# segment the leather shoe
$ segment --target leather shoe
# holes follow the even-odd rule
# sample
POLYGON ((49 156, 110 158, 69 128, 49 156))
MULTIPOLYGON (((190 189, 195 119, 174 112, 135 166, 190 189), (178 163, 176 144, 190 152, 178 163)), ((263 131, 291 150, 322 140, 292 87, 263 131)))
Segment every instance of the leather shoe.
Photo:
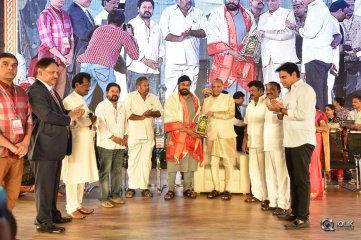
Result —
POLYGON ((302 221, 298 219, 295 219, 295 220, 288 224, 286 224, 283 226, 287 229, 285 230, 292 230, 297 229, 310 227, 308 226, 310 225, 309 220, 303 221, 302 221))
POLYGON ((278 218, 284 220, 288 221, 292 221, 296 219, 296 216, 294 215, 288 214, 285 214, 281 215, 277 215, 278 218))
POLYGON ((65 228, 56 226, 57 225, 45 226, 39 225, 36 227, 37 231, 47 233, 61 233, 65 232, 65 228))
POLYGON ((62 224, 64 223, 68 223, 72 221, 72 218, 68 217, 59 217, 61 218, 55 219, 54 218, 53 223, 62 224))

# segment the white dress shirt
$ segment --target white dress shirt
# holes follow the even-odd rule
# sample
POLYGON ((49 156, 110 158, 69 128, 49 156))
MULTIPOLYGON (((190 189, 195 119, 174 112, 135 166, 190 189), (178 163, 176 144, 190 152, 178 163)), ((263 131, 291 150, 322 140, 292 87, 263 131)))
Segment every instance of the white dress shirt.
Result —
MULTIPOLYGON (((279 120, 277 116, 273 111, 269 111, 267 108, 265 112, 264 133, 264 151, 270 151, 279 150, 282 148, 283 144, 283 124, 282 120, 279 120)), ((277 98, 276 101, 281 101, 281 99, 277 98)), ((269 98, 264 101, 269 102, 269 98)))
POLYGON ((305 144, 309 144, 316 145, 316 139, 315 118, 316 112, 315 108, 316 104, 316 96, 315 92, 312 87, 307 84, 301 80, 298 80, 296 83, 292 84, 291 89, 284 99, 284 106, 287 110, 288 114, 284 116, 283 121, 284 147, 298 147, 305 144))
POLYGON ((103 8, 100 13, 97 14, 94 19, 95 25, 101 26, 99 25, 104 25, 103 22, 103 20, 105 20, 105 24, 107 24, 108 21, 107 20, 109 13, 103 8))
POLYGON ((145 100, 141 97, 138 91, 133 91, 127 95, 125 102, 126 117, 128 120, 128 127, 129 139, 148 140, 154 140, 154 118, 152 117, 145 118, 144 120, 129 120, 129 117, 133 114, 141 116, 144 112, 151 109, 153 111, 158 111, 162 113, 162 106, 157 96, 153 95, 155 94, 148 93, 145 100))
MULTIPOLYGON (((188 13, 185 17, 177 5, 173 5, 166 8, 163 12, 160 19, 160 26, 162 30, 164 38, 169 34, 180 36, 182 32, 183 32, 191 28, 191 30, 196 30, 205 29, 207 25, 207 20, 205 16, 202 11, 196 8, 192 7, 188 10, 188 13)), ((195 37, 190 36, 180 42, 176 42, 166 41, 166 65, 169 64, 182 65, 199 66, 199 53, 200 39, 195 37)))
POLYGON ((355 122, 355 124, 361 124, 361 111, 358 111, 354 109, 355 110, 350 111, 347 118, 349 120, 354 120, 355 122))
POLYGON ((280 7, 272 13, 268 11, 264 13, 260 16, 258 27, 257 29, 265 32, 261 44, 261 52, 262 62, 263 66, 267 66, 270 62, 271 59, 273 63, 278 63, 291 62, 295 63, 299 61, 296 54, 295 39, 295 34, 290 29, 286 28, 285 21, 287 20, 293 23, 297 23, 292 10, 286 9, 280 7))
POLYGON ((124 149, 125 147, 118 144, 111 140, 112 134, 116 137, 123 138, 127 133, 127 124, 125 116, 125 108, 118 103, 116 110, 113 105, 109 100, 110 99, 105 99, 96 106, 95 114, 97 117, 96 128, 97 126, 97 146, 100 147, 111 150, 118 149, 124 149))
POLYGON ((299 29, 299 35, 303 38, 302 53, 302 65, 314 60, 318 60, 327 63, 332 63, 333 57, 332 49, 331 44, 333 40, 333 35, 340 34, 339 28, 335 28, 332 22, 332 17, 326 4, 321 0, 316 0, 308 5, 307 14, 304 27, 299 29))
POLYGON ((252 100, 247 107, 244 119, 244 123, 247 124, 248 143, 248 147, 251 148, 263 148, 264 142, 263 138, 264 134, 263 130, 264 128, 265 117, 266 107, 266 96, 264 95, 259 98, 257 105, 254 104, 256 103, 252 100))
POLYGON ((130 20, 129 23, 133 26, 134 30, 134 37, 136 40, 139 47, 139 56, 138 60, 133 60, 129 57, 127 57, 127 62, 128 70, 139 73, 155 74, 159 74, 159 69, 155 70, 145 65, 141 60, 145 57, 152 60, 157 61, 159 57, 164 59, 165 53, 164 42, 162 32, 159 25, 152 20, 150 20, 150 27, 148 28, 143 20, 138 16, 130 20))

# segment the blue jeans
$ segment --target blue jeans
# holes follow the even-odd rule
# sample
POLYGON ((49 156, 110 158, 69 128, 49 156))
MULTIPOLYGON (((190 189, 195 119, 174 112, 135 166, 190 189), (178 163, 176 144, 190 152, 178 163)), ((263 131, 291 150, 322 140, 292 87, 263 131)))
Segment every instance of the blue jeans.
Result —
POLYGON ((103 92, 103 98, 105 98, 105 94, 107 85, 110 83, 114 83, 116 80, 113 68, 104 66, 102 65, 86 63, 81 63, 80 73, 81 72, 85 72, 91 75, 91 87, 88 93, 84 98, 88 106, 90 105, 97 83, 102 90, 103 92))
POLYGON ((99 159, 99 175, 100 197, 99 201, 103 202, 108 200, 112 198, 114 199, 119 197, 122 189, 122 175, 123 161, 125 153, 125 149, 119 149, 109 150, 104 148, 98 147, 99 159), (111 177, 111 180, 109 184, 109 177, 111 177))
POLYGON ((136 90, 136 81, 139 77, 143 76, 147 78, 149 82, 149 92, 155 95, 157 95, 157 89, 160 83, 160 74, 138 73, 128 70, 127 73, 127 83, 128 93, 129 93, 136 90))

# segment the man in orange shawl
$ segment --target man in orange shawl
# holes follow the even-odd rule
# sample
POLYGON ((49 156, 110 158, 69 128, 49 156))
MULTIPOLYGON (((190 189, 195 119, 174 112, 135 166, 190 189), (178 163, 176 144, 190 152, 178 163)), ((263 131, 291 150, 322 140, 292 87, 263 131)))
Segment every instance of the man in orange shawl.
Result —
POLYGON ((256 79, 256 67, 254 61, 248 61, 242 58, 240 52, 243 47, 242 40, 249 34, 253 33, 256 28, 256 24, 252 13, 241 6, 239 0, 234 1, 225 0, 225 5, 217 9, 210 14, 207 30, 206 28, 209 55, 214 57, 210 72, 209 81, 211 85, 213 79, 218 78, 222 80, 225 89, 236 89, 237 82, 245 89, 249 82, 256 79))
POLYGON ((195 132, 196 122, 195 124, 195 119, 200 110, 200 106, 198 98, 190 92, 191 81, 189 77, 183 74, 178 80, 178 91, 174 93, 165 101, 164 112, 164 126, 165 132, 169 133, 167 140, 167 148, 166 153, 168 177, 168 191, 164 198, 166 200, 170 200, 174 198, 175 194, 175 182, 177 170, 183 173, 184 181, 184 196, 191 198, 196 198, 196 194, 193 190, 192 184, 194 176, 194 172, 197 170, 198 162, 202 163, 203 159, 203 154, 201 136, 195 132))

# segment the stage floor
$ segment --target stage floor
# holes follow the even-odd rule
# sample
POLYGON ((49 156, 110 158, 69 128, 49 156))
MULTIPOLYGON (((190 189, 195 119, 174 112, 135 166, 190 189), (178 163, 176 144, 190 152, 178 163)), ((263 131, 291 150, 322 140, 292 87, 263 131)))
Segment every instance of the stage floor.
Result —
MULTIPOLYGON (((177 189, 177 196, 171 201, 165 201, 163 197, 167 190, 160 195, 153 189, 154 195, 153 199, 142 199, 139 190, 133 199, 127 199, 125 205, 119 205, 112 209, 101 208, 97 199, 99 188, 95 189, 84 197, 84 207, 95 208, 95 213, 84 220, 74 220, 70 223, 61 225, 67 228, 65 234, 50 234, 38 233, 34 225, 35 211, 34 194, 26 194, 18 200, 14 213, 18 224, 18 239, 60 239, 64 240, 69 239, 73 240, 78 239, 313 239, 360 239, 361 233, 361 194, 334 185, 328 187, 324 200, 315 200, 311 202, 310 228, 298 230, 285 230, 283 226, 287 222, 279 220, 269 212, 260 211, 260 204, 243 202, 247 195, 233 195, 231 201, 223 201, 219 198, 211 200, 207 199, 206 194, 199 194, 196 200, 182 198, 182 188, 177 189), (335 224, 335 232, 326 232, 320 228, 320 221, 325 218, 331 218, 335 224), (337 226, 339 221, 347 222, 353 221, 354 230, 337 226)), ((58 199, 59 208, 65 215, 65 196, 58 199)))

